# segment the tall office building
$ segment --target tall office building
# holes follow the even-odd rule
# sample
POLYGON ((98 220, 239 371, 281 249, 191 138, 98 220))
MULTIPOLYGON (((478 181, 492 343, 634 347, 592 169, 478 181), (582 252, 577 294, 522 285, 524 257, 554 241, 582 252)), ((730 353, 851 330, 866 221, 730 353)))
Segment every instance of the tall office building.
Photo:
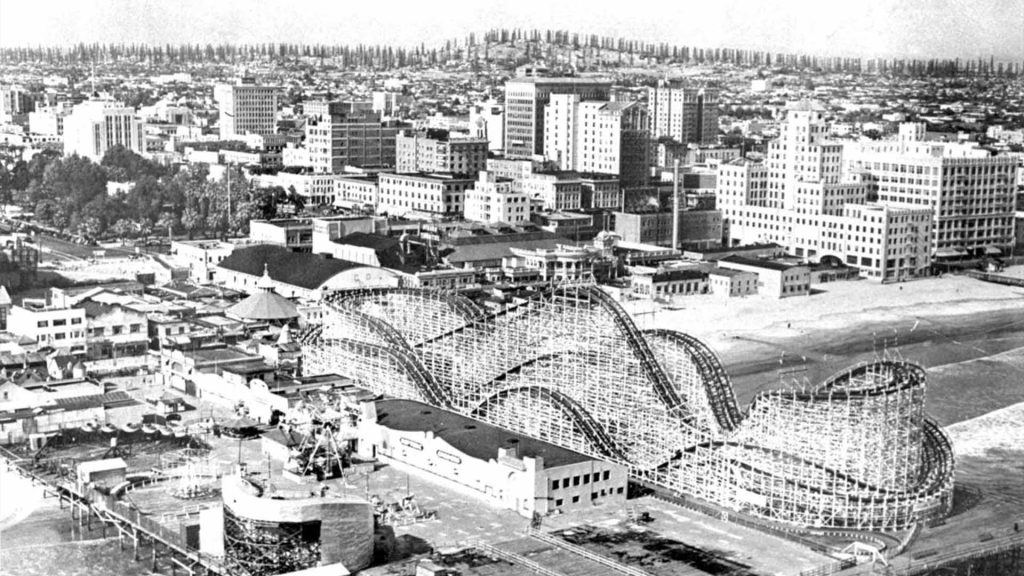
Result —
POLYGON ((113 101, 97 98, 77 104, 63 122, 64 155, 75 154, 89 158, 97 162, 101 161, 107 150, 116 145, 120 145, 139 154, 145 154, 145 138, 142 121, 137 117, 134 109, 113 101))
POLYGON ((382 121, 378 112, 373 112, 369 103, 351 102, 332 102, 317 101, 305 103, 304 107, 307 117, 304 146, 308 154, 309 163, 315 172, 330 173, 341 173, 346 166, 394 166, 396 157, 396 137, 400 130, 409 125, 393 121, 382 121))
POLYGON ((27 114, 34 111, 35 105, 39 98, 23 87, 16 85, 0 85, 0 121, 11 118, 18 115, 27 114))
POLYGON ((800 103, 790 107, 779 138, 769 145, 766 163, 762 165, 741 158, 721 165, 717 186, 718 206, 725 218, 724 235, 731 245, 773 242, 783 246, 789 253, 812 262, 832 261, 857 268, 862 277, 882 282, 901 281, 928 274, 931 262, 930 242, 932 227, 932 210, 926 206, 869 202, 870 187, 862 173, 842 174, 843 145, 826 140, 827 128, 821 107, 806 103, 800 103))
POLYGON ((936 258, 958 258, 964 256, 996 255, 1014 245, 1014 212, 1016 159, 1007 155, 995 156, 989 151, 970 144, 924 142, 924 124, 906 123, 900 126, 898 140, 867 143, 854 146, 847 151, 848 170, 865 172, 878 200, 895 206, 928 207, 933 213, 931 251, 936 258))
POLYGON ((404 131, 396 137, 396 171, 400 173, 425 172, 446 172, 469 175, 474 177, 481 171, 486 169, 488 142, 487 138, 476 138, 440 129, 428 129, 421 131, 404 131))
POLYGON ((647 185, 650 148, 647 111, 637 102, 582 101, 578 94, 552 94, 545 110, 544 147, 546 157, 558 163, 560 169, 618 175, 623 187, 636 187, 647 185))
POLYGON ((281 91, 278 87, 257 85, 252 77, 242 77, 234 84, 217 84, 214 89, 214 98, 218 104, 220 137, 224 140, 236 138, 250 133, 264 136, 276 133, 276 115, 281 91))
POLYGON ((681 143, 712 144, 717 142, 719 92, 717 88, 709 87, 695 87, 659 82, 658 86, 648 89, 648 104, 652 121, 652 138, 670 137, 681 143))
POLYGON ((611 89, 611 83, 603 80, 578 78, 562 78, 534 77, 513 78, 507 82, 505 88, 505 156, 511 158, 530 158, 535 155, 544 155, 543 145, 544 135, 544 110, 552 94, 576 94, 583 100, 608 100, 611 89))

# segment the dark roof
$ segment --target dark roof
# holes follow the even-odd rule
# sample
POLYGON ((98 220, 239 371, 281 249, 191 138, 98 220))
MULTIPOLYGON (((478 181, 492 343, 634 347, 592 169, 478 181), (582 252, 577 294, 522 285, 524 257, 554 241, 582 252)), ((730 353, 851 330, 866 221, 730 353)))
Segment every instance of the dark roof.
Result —
POLYGON ((702 279, 706 277, 706 275, 703 271, 697 270, 666 270, 655 273, 653 279, 655 282, 678 281, 683 280, 702 279))
POLYGON ((549 238, 523 241, 509 240, 502 242, 495 242, 470 245, 459 245, 443 258, 449 263, 453 265, 466 263, 485 262, 513 256, 512 248, 527 250, 547 250, 554 249, 561 245, 573 244, 572 242, 559 236, 549 238))
POLYGON ((307 289, 316 289, 336 275, 344 271, 365 266, 360 264, 337 259, 328 259, 308 253, 296 253, 283 246, 267 245, 258 245, 236 249, 220 263, 218 267, 258 277, 263 275, 265 265, 270 277, 276 281, 307 289))
POLYGON ((354 232, 342 237, 334 240, 335 243, 354 246, 375 249, 373 250, 387 249, 399 244, 398 239, 393 238, 386 236, 361 232, 354 232))
POLYGON ((740 256, 733 255, 722 259, 718 262, 726 262, 769 270, 782 271, 788 270, 796 266, 793 265, 765 260, 747 258, 740 256))
POLYGON ((519 457, 542 457, 546 468, 586 462, 592 459, 583 454, 513 432, 449 411, 411 400, 381 400, 376 403, 379 424, 393 430, 425 432, 430 431, 464 454, 485 461, 496 459, 500 447, 517 447, 519 457))

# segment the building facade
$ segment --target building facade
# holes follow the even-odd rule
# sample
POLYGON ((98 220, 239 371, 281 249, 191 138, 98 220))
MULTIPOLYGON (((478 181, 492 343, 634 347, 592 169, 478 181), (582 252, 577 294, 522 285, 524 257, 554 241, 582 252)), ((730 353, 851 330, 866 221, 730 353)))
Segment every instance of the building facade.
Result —
POLYGON ((717 141, 718 129, 718 112, 719 92, 717 88, 684 86, 676 84, 659 83, 659 86, 648 88, 648 106, 651 114, 653 138, 669 137, 681 143, 712 144, 717 141))
POLYGON ((512 179, 498 178, 486 171, 481 171, 473 187, 467 190, 465 194, 465 219, 489 223, 500 223, 519 224, 529 221, 531 204, 529 194, 512 191, 512 179))
POLYGON ((459 135, 446 130, 425 130, 416 132, 404 131, 396 136, 396 158, 395 163, 396 171, 400 173, 429 172, 448 172, 476 177, 477 173, 486 169, 488 146, 487 139, 459 135))
POLYGON ((219 133, 222 140, 237 139, 248 134, 268 135, 276 133, 276 115, 280 98, 280 91, 278 87, 257 85, 253 78, 239 78, 235 84, 219 84, 214 87, 214 98, 218 105, 219 119, 219 133))
POLYGON ((528 158, 544 154, 543 146, 544 134, 544 107, 550 100, 551 94, 576 94, 583 100, 608 100, 611 89, 611 82, 593 79, 575 78, 532 77, 515 78, 508 81, 505 87, 505 155, 510 158, 528 158))
POLYGON ((545 156, 559 165, 559 169, 618 175, 621 185, 628 187, 645 186, 648 179, 650 149, 647 111, 639 102, 582 101, 578 94, 553 94, 545 108, 544 141, 545 156))
POLYGON ((1015 178, 1016 160, 1009 156, 994 156, 989 151, 971 145, 923 142, 924 125, 908 123, 900 126, 899 140, 869 143, 850 147, 846 163, 848 170, 866 173, 871 190, 880 202, 911 209, 929 208, 932 212, 930 248, 933 257, 941 258, 995 254, 1008 250, 1014 243, 1015 178))
POLYGON ((931 263, 929 244, 932 233, 932 211, 927 206, 869 202, 869 183, 861 173, 844 174, 842 170, 843 146, 826 139, 828 134, 821 107, 803 101, 791 106, 781 129, 781 137, 770 144, 766 161, 762 167, 748 161, 735 161, 721 165, 718 187, 719 205, 725 219, 724 234, 731 246, 773 242, 785 247, 787 252, 811 262, 828 261, 857 268, 861 276, 881 282, 902 281, 928 274, 931 263))
POLYGON ((99 162, 110 148, 119 145, 139 154, 146 154, 143 124, 137 117, 133 108, 123 106, 111 100, 93 99, 77 105, 63 121, 65 155, 76 154, 99 162))
POLYGON ((458 216, 463 215, 465 191, 473 186, 474 180, 450 174, 435 173, 403 174, 383 174, 379 176, 379 201, 377 212, 392 215, 406 214, 415 212, 441 216, 458 216))
POLYGON ((309 157, 305 159, 314 171, 322 173, 342 173, 346 166, 394 166, 396 157, 396 137, 400 130, 409 126, 393 121, 382 121, 380 115, 356 103, 321 102, 306 104, 307 118, 304 147, 309 157))

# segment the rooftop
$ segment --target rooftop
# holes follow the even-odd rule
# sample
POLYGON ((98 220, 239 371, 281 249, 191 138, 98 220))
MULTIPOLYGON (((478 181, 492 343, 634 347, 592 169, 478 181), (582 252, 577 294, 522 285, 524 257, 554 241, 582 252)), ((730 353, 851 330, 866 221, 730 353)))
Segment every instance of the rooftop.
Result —
POLYGON ((500 448, 517 447, 519 457, 543 457, 545 469, 592 460, 585 455, 513 432, 449 411, 411 400, 381 400, 376 403, 379 424, 394 430, 423 432, 430 431, 456 449, 472 457, 485 461, 496 459, 500 448))
POLYGON ((265 269, 272 280, 286 284, 312 290, 317 288, 339 273, 364 266, 360 264, 337 259, 325 259, 314 254, 293 252, 285 247, 273 245, 258 245, 237 249, 220 263, 217 267, 254 276, 261 276, 265 269))
POLYGON ((724 262, 759 268, 769 270, 782 271, 789 270, 797 265, 788 264, 766 260, 747 258, 740 256, 732 255, 720 260, 719 262, 724 262))

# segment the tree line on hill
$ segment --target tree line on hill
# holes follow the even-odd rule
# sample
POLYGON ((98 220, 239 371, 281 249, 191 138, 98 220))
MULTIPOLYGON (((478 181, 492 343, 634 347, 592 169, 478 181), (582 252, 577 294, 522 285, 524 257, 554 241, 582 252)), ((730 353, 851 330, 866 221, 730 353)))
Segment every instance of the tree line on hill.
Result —
POLYGON ((548 55, 542 48, 588 51, 600 60, 601 51, 618 53, 620 65, 626 57, 632 65, 636 56, 663 64, 728 64, 750 67, 780 67, 838 72, 924 76, 1019 76, 1024 74, 1024 62, 996 62, 994 58, 962 59, 919 59, 838 57, 729 48, 714 48, 646 42, 616 37, 556 30, 533 30, 497 28, 488 31, 479 38, 473 33, 460 40, 449 40, 439 47, 375 45, 336 45, 296 43, 220 44, 169 44, 81 43, 66 47, 42 46, 0 48, 0 64, 35 64, 88 66, 96 62, 140 62, 149 65, 191 65, 199 63, 234 64, 253 61, 293 61, 301 58, 316 60, 344 69, 364 69, 387 70, 426 66, 433 67, 463 64, 479 66, 483 61, 517 65, 548 55), (522 47, 524 51, 510 58, 491 55, 491 48, 500 46, 522 47))
POLYGON ((33 213, 36 224, 90 240, 140 238, 186 233, 190 237, 222 237, 247 234, 250 219, 274 218, 283 204, 302 204, 296 194, 279 187, 252 189, 239 168, 231 165, 220 178, 211 178, 209 167, 203 164, 189 165, 174 169, 153 162, 121 146, 115 146, 107 151, 99 164, 87 158, 75 155, 63 157, 53 152, 41 152, 28 161, 20 160, 9 166, 0 163, 0 203, 17 205, 33 213), (109 194, 108 182, 132 183, 109 194))

